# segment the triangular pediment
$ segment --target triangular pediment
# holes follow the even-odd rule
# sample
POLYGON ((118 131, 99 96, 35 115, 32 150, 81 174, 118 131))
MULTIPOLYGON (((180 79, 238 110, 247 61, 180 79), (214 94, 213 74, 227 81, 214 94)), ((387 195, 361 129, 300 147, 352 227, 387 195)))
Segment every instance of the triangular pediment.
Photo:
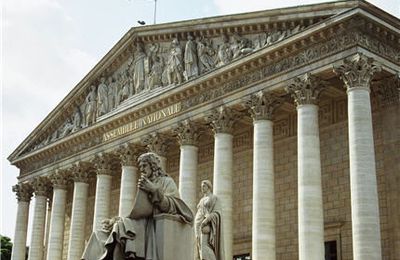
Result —
POLYGON ((262 11, 235 15, 223 16, 133 28, 125 34, 122 38, 44 120, 38 126, 9 157, 10 162, 14 162, 22 158, 41 151, 57 143, 94 128, 103 121, 122 113, 159 94, 207 74, 262 49, 270 47, 309 28, 329 18, 357 7, 362 2, 356 1, 343 1, 338 2, 262 11))

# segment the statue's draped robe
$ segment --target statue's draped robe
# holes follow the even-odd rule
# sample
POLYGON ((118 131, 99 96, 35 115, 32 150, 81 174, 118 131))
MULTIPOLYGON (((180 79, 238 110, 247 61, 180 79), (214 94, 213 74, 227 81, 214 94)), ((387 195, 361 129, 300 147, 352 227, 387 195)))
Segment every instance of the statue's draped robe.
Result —
POLYGON ((196 250, 196 256, 198 260, 224 260, 224 249, 223 240, 222 225, 221 208, 220 203, 217 197, 211 193, 202 198, 199 203, 197 207, 197 211, 195 219, 196 250), (210 222, 206 226, 202 228, 201 225, 203 221, 207 216, 210 218, 210 222))
POLYGON ((125 259, 125 256, 129 255, 148 260, 160 260, 157 255, 157 246, 155 242, 155 238, 156 231, 154 215, 167 214, 179 216, 182 221, 191 224, 193 220, 193 214, 186 204, 180 199, 178 190, 172 178, 168 176, 158 177, 154 182, 160 187, 154 195, 148 197, 153 203, 153 216, 146 218, 134 219, 130 216, 122 218, 114 224, 111 232, 99 231, 92 233, 83 255, 81 259, 88 260, 120 260, 125 259))

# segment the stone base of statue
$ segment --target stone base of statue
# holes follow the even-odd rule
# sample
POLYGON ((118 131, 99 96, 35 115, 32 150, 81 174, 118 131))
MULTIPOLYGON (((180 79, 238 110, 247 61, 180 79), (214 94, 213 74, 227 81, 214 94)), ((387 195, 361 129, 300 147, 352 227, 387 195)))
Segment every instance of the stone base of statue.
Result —
POLYGON ((154 217, 155 221, 156 239, 157 248, 159 259, 168 260, 186 260, 193 259, 193 227, 190 225, 182 221, 180 217, 172 215, 166 215, 162 214, 154 217))

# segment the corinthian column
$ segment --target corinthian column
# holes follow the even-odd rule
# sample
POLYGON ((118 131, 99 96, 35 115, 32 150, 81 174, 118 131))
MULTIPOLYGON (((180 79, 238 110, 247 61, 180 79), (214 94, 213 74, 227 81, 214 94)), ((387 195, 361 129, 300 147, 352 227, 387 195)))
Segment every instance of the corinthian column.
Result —
POLYGON ((195 214, 196 210, 196 189, 198 158, 198 141, 200 133, 198 128, 192 121, 186 120, 179 124, 175 131, 177 135, 180 146, 180 155, 179 178, 179 192, 181 197, 186 203, 189 207, 195 214))
POLYGON ((233 259, 233 214, 232 216, 233 208, 233 201, 232 197, 233 183, 233 128, 235 120, 237 117, 237 113, 226 107, 221 107, 217 110, 214 110, 208 119, 213 130, 215 139, 214 150, 214 170, 213 174, 214 192, 220 199, 222 206, 222 215, 224 238, 225 259, 233 259))
POLYGON ((324 231, 323 212, 322 195, 321 172, 319 131, 317 102, 319 94, 323 86, 321 80, 309 74, 307 74, 302 77, 296 78, 286 89, 294 99, 297 106, 297 111, 298 135, 297 139, 298 153, 298 202, 299 260, 319 260, 324 259, 324 231))
POLYGON ((345 60, 343 65, 334 68, 335 72, 339 74, 343 80, 347 89, 348 101, 348 120, 349 142, 350 172, 352 225, 353 255, 355 260, 368 259, 381 259, 381 246, 379 212, 376 173, 374 149, 370 96, 370 82, 375 72, 380 71, 380 67, 373 64, 373 60, 361 54, 358 54, 345 60))
POLYGON ((122 170, 121 177, 120 193, 119 210, 119 217, 127 217, 131 212, 134 202, 137 190, 137 181, 138 177, 137 159, 141 149, 139 146, 132 144, 127 144, 122 147, 118 151, 121 161, 122 170))
POLYGON ((167 159, 166 160, 168 146, 170 142, 170 141, 166 135, 158 133, 152 133, 144 138, 142 141, 143 144, 146 145, 148 151, 151 152, 156 153, 159 157, 161 164, 163 170, 166 171, 166 167, 167 159))
POLYGON ((32 196, 32 188, 29 184, 22 183, 15 185, 12 189, 16 194, 18 202, 14 239, 11 258, 13 260, 25 260, 26 249, 27 231, 29 215, 29 206, 30 200, 32 196))
POLYGON ((72 212, 70 228, 67 258, 69 260, 79 260, 82 255, 84 247, 85 224, 86 220, 87 207, 87 203, 89 183, 89 174, 92 169, 90 163, 86 162, 81 162, 73 166, 72 171, 72 176, 74 183, 74 189, 72 207, 72 212))
POLYGON ((69 176, 69 171, 63 170, 59 170, 54 174, 49 177, 53 185, 53 200, 50 225, 49 238, 47 254, 47 259, 56 260, 62 260, 63 243, 64 237, 65 215, 66 208, 67 190, 67 184, 69 176))
POLYGON ((94 163, 96 164, 97 172, 96 192, 95 199, 94 213, 93 228, 93 232, 101 229, 101 224, 102 220, 110 218, 110 203, 111 195, 112 173, 112 163, 113 157, 109 154, 103 154, 94 158, 94 163))
POLYGON ((276 259, 276 245, 275 222, 275 203, 274 180, 273 133, 273 129, 272 114, 275 108, 281 103, 279 99, 271 95, 260 91, 257 95, 253 95, 247 103, 251 115, 253 119, 254 128, 253 151, 253 203, 252 226, 252 259, 257 260, 265 259, 270 260, 276 259))
POLYGON ((44 177, 36 177, 32 182, 32 186, 34 190, 35 196, 35 201, 33 221, 32 226, 31 239, 31 243, 29 249, 29 260, 42 260, 43 256, 45 228, 46 216, 46 208, 48 191, 50 188, 50 184, 48 178, 44 177))

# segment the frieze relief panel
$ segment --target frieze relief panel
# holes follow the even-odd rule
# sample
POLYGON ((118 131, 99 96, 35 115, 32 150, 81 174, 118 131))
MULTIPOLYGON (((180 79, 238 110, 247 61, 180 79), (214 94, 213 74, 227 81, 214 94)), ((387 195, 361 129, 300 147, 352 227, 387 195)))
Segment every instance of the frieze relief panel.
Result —
MULTIPOLYGON (((400 65, 400 51, 390 42, 372 37, 369 33, 363 32, 356 28, 348 28, 333 32, 331 37, 325 37, 323 42, 313 44, 307 48, 299 50, 289 55, 284 55, 279 58, 272 56, 272 60, 265 65, 249 71, 242 72, 244 76, 227 81, 217 87, 206 89, 183 99, 181 103, 181 112, 195 106, 218 98, 228 93, 277 74, 304 66, 313 62, 355 46, 361 46, 382 56, 394 63, 400 65)), ((157 47, 146 45, 143 52, 145 56, 144 65, 144 83, 137 78, 139 86, 145 86, 136 88, 134 84, 130 86, 131 90, 130 95, 136 95, 135 91, 146 91, 150 89, 148 81, 150 70, 148 58, 156 56, 163 60, 171 60, 169 70, 164 64, 163 73, 167 70, 171 78, 162 80, 161 88, 166 84, 177 84, 181 81, 190 80, 190 76, 186 77, 185 56, 186 43, 177 40, 170 43, 164 43, 157 47), (172 67, 172 59, 179 63, 182 67, 172 67), (175 73, 180 73, 184 76, 180 78, 175 73), (180 52, 182 59, 175 55, 180 52)), ((24 163, 22 172, 28 172, 93 146, 101 144, 102 138, 101 133, 86 142, 76 142, 67 149, 28 163, 24 163)), ((81 122, 69 131, 58 131, 67 135, 77 131, 93 122, 87 119, 88 113, 84 114, 82 108, 89 106, 89 110, 94 109, 91 113, 97 115, 99 88, 100 84, 104 84, 101 88, 108 89, 107 81, 101 79, 99 84, 92 87, 92 97, 96 99, 96 106, 92 103, 86 99, 75 113, 76 122, 81 122)), ((243 52, 238 56, 245 55, 249 50, 251 45, 254 51, 261 44, 254 41, 254 39, 262 43, 259 39, 261 35, 247 36, 231 36, 229 44, 233 45, 241 43, 236 39, 242 39, 243 52)), ((347 118, 347 112, 343 105, 344 101, 338 100, 333 103, 335 113, 328 115, 322 110, 322 121, 338 121, 347 118)), ((294 135, 296 130, 290 126, 295 124, 295 120, 289 119, 289 123, 275 122, 275 129, 278 136, 294 135)), ((227 43, 220 39, 207 39, 215 53, 213 57, 214 67, 218 66, 218 50, 222 45, 227 43)), ((131 70, 135 55, 127 62, 113 74, 131 70)), ((59 138, 60 137, 48 137, 42 143, 30 149, 36 149, 59 138)), ((199 65, 200 58, 197 53, 198 70, 202 71, 199 65)), ((135 70, 128 75, 132 83, 134 77, 131 75, 135 70)), ((197 48, 199 39, 193 40, 197 48)), ((230 47, 232 52, 236 47, 230 47)), ((59 136, 57 133, 50 136, 59 136)), ((74 119, 71 115, 70 122, 74 119)))
POLYGON ((144 92, 149 92, 157 88, 173 85, 178 85, 186 81, 194 79, 211 70, 223 66, 256 50, 276 43, 306 28, 305 26, 292 24, 292 28, 281 30, 274 29, 264 33, 242 36, 236 33, 215 38, 208 38, 204 36, 193 37, 191 33, 187 34, 186 39, 174 38, 171 42, 145 43, 135 39, 133 54, 115 71, 101 76, 92 82, 83 104, 76 105, 75 110, 70 117, 53 132, 40 142, 27 150, 33 151, 64 137, 76 132, 95 123, 98 118, 112 111, 121 105, 126 99, 144 92))

